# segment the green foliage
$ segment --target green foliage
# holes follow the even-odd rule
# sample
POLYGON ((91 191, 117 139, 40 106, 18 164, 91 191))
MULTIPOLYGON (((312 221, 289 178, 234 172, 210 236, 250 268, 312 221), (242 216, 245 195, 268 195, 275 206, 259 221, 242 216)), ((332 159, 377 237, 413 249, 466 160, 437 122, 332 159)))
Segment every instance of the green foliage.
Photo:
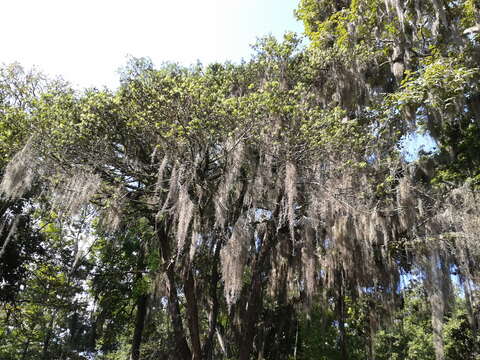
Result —
POLYGON ((331 310, 326 310, 319 307, 311 310, 310 314, 302 321, 302 325, 300 333, 300 337, 301 345, 299 353, 299 359, 305 360, 310 359, 329 360, 340 359, 340 353, 338 349, 338 330, 335 326, 335 316, 331 310))
MULTIPOLYGON (((476 225, 450 222, 446 231, 440 220, 452 216, 445 191, 466 184, 473 192, 480 187, 480 102, 477 33, 463 33, 478 24, 478 1, 448 1, 438 9, 437 2, 361 0, 301 0, 297 13, 311 42, 306 49, 301 36, 288 32, 281 42, 270 36, 260 40, 250 63, 200 65, 187 68, 168 63, 157 69, 148 58, 132 59, 121 72, 121 86, 115 91, 91 89, 80 92, 13 64, 0 70, 0 175, 15 178, 15 166, 27 166, 36 177, 20 198, 0 197, 0 250, 6 254, 1 260, 0 359, 126 359, 137 344, 143 359, 199 358, 318 359, 434 359, 432 311, 425 289, 413 280, 407 288, 399 286, 400 271, 411 274, 414 262, 428 276, 422 260, 434 242, 455 231, 455 239, 441 243, 448 278, 454 266, 472 281, 478 279, 478 254, 473 241, 476 225), (399 149, 402 139, 418 131, 433 137, 439 148, 407 165, 399 149), (233 300, 225 300, 230 275, 240 280, 233 300), (238 274, 223 273, 225 263, 240 261, 238 274), (65 198, 78 198, 79 208, 69 214, 65 198), (26 145, 30 157, 16 163, 14 155, 26 145), (14 242, 7 243, 9 231, 18 219, 14 242), (254 229, 252 236, 238 239, 233 235, 254 229), (381 302, 386 299, 403 299, 403 305, 381 302), (237 239, 238 248, 228 246, 237 239), (301 305, 311 304, 308 312, 301 305)), ((461 295, 445 314, 443 339, 446 359, 476 359, 479 338, 461 295)))
POLYGON ((449 360, 460 359, 473 360, 478 359, 480 355, 478 352, 478 333, 476 337, 473 331, 466 312, 461 300, 459 299, 456 307, 455 307, 449 320, 445 326, 445 357, 449 360))

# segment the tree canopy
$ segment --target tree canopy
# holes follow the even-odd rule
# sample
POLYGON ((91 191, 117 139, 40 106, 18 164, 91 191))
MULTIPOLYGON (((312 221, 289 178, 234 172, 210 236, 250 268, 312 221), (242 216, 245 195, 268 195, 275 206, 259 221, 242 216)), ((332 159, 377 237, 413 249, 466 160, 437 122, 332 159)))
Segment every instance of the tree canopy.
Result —
POLYGON ((149 59, 132 59, 121 72, 121 84, 117 90, 97 89, 73 90, 66 82, 49 80, 36 71, 28 72, 16 63, 0 71, 0 335, 0 357, 7 359, 254 359, 476 359, 479 355, 480 220, 479 198, 480 180, 479 6, 475 1, 301 0, 296 14, 305 26, 305 36, 289 33, 280 41, 268 36, 256 44, 251 62, 202 65, 187 68, 168 63, 157 69, 149 59), (406 138, 427 137, 437 146, 407 157, 406 138))

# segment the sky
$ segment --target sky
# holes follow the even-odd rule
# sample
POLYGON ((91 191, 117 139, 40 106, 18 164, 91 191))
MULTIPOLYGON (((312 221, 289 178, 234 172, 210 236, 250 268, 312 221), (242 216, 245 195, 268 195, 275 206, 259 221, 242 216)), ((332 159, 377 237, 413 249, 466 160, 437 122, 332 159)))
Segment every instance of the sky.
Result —
POLYGON ((426 132, 417 131, 408 134, 403 137, 400 143, 400 149, 404 157, 407 162, 411 162, 417 160, 419 157, 419 151, 428 152, 434 152, 438 151, 438 145, 434 139, 430 134, 426 132))
POLYGON ((200 61, 204 64, 229 61, 238 62, 242 59, 248 59, 252 52, 250 46, 257 38, 270 34, 280 38, 285 31, 302 32, 302 24, 295 19, 293 12, 299 2, 291 0, 134 0, 0 0, 0 63, 9 63, 17 61, 28 68, 35 66, 50 76, 61 76, 78 87, 103 86, 115 87, 118 83, 118 69, 126 64, 128 56, 150 57, 157 66, 165 62, 176 62, 187 66, 200 61))

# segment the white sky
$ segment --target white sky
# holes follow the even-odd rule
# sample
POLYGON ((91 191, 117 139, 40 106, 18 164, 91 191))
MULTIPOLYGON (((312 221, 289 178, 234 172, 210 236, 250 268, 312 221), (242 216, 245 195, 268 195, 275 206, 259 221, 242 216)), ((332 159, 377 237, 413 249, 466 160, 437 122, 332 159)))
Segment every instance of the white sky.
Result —
POLYGON ((302 25, 294 19, 293 12, 299 1, 292 0, 129 0, 0 0, 0 63, 19 62, 26 67, 37 66, 51 76, 59 75, 79 86, 117 86, 117 69, 126 64, 127 54, 138 57, 148 56, 158 65, 165 61, 172 61, 187 65, 195 63, 199 60, 204 63, 229 60, 237 62, 243 58, 248 59, 251 53, 250 46, 257 38, 271 33, 279 38, 287 30, 302 32, 302 25))

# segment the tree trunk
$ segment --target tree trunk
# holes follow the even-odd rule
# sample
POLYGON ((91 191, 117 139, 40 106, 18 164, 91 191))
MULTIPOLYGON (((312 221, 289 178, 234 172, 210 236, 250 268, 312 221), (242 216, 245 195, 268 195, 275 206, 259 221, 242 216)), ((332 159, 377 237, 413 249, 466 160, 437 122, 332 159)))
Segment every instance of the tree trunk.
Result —
POLYGON ((198 310, 196 297, 195 292, 195 286, 192 269, 189 269, 186 274, 185 278, 184 287, 185 296, 187 308, 187 315, 189 330, 192 346, 193 355, 192 360, 200 360, 202 356, 201 348, 199 331, 198 310))
MULTIPOLYGON (((252 269, 251 286, 245 294, 246 302, 240 310, 241 324, 239 343, 239 360, 248 360, 253 350, 255 333, 255 329, 259 319, 260 314, 263 309, 262 299, 263 289, 263 279, 268 277, 270 273, 270 268, 269 257, 272 249, 278 239, 279 233, 276 228, 276 224, 272 221, 269 221, 264 241, 261 245, 261 249, 252 265, 252 269)), ((277 205, 272 214, 273 219, 277 218, 281 207, 277 205)), ((276 204, 280 204, 281 196, 279 193, 276 204)))
POLYGON ((436 360, 441 360, 445 359, 444 348, 443 330, 444 324, 444 317, 446 306, 446 297, 444 285, 445 279, 442 269, 443 265, 441 257, 437 249, 430 256, 429 262, 427 265, 427 289, 429 293, 429 298, 431 306, 432 320, 431 318, 433 333, 433 344, 435 352, 435 356, 436 360))
MULTIPOLYGON (((218 334, 217 329, 217 320, 219 311, 218 288, 218 284, 220 277, 218 266, 219 262, 220 250, 222 246, 222 242, 220 241, 216 243, 213 260, 212 271, 210 279, 210 286, 209 290, 210 296, 212 303, 212 308, 210 313, 209 322, 209 332, 204 344, 202 352, 205 359, 208 360, 212 359, 213 355, 213 342, 215 333, 218 334)), ((222 350, 224 350, 222 346, 222 350)))
MULTIPOLYGON (((17 228, 19 220, 19 215, 17 215, 14 220, 3 244, 0 250, 0 259, 3 257, 12 238, 15 235, 17 228)), ((0 230, 0 234, 1 236, 1 232, 0 230)))
MULTIPOLYGON (((137 298, 136 305, 136 311, 135 324, 133 336, 130 356, 130 360, 138 360, 140 357, 140 349, 142 341, 143 332, 147 310, 148 294, 142 294, 137 298)), ((145 268, 144 259, 145 255, 144 250, 140 244, 140 249, 136 266, 137 275, 136 276, 136 282, 142 281, 143 276, 142 274, 145 268)))
POLYGON ((147 310, 148 296, 147 294, 142 294, 137 300, 137 306, 135 324, 134 332, 131 349, 130 360, 139 360, 140 356, 140 350, 142 339, 143 332, 147 310))
POLYGON ((337 275, 339 278, 339 284, 337 298, 336 311, 338 316, 339 328, 339 336, 340 358, 343 360, 348 360, 347 338, 345 328, 345 303, 343 283, 343 275, 342 271, 338 271, 337 275))
POLYGON ((175 279, 174 268, 173 263, 168 268, 167 272, 168 286, 169 300, 168 304, 168 308, 170 315, 174 332, 175 342, 178 359, 187 360, 192 360, 192 354, 188 345, 186 338, 182 320, 176 285, 175 279))
POLYGON ((243 324, 242 329, 241 338, 239 344, 239 360, 248 360, 253 350, 255 329, 258 319, 259 308, 261 308, 261 296, 262 292, 261 281, 259 271, 253 277, 248 300, 242 321, 243 324))
POLYGON ((192 355, 185 336, 185 331, 183 325, 180 308, 175 277, 175 259, 171 257, 168 233, 161 224, 157 224, 157 234, 161 252, 161 255, 164 261, 167 265, 165 270, 167 277, 168 307, 174 333, 176 353, 176 358, 180 360, 192 360, 192 355))

